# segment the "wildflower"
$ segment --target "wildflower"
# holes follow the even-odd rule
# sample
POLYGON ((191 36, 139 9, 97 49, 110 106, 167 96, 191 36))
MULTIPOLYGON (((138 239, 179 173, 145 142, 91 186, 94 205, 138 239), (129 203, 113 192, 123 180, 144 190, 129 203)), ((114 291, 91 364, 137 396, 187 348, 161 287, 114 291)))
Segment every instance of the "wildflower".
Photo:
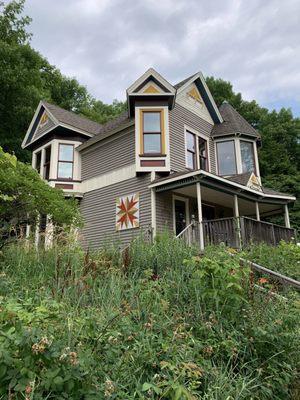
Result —
POLYGON ((117 338, 113 336, 109 336, 108 341, 110 344, 115 344, 119 341, 118 340, 117 338))
POLYGON ((263 284, 268 283, 268 279, 264 278, 261 278, 257 281, 261 284, 263 284))
POLYGON ((148 322, 144 324, 144 327, 147 329, 151 329, 152 327, 152 323, 150 322, 148 322))
POLYGON ((115 387, 114 383, 110 380, 108 378, 105 382, 105 393, 104 391, 105 397, 109 397, 114 393, 116 388, 115 387))
POLYGON ((213 347, 211 346, 205 346, 207 347, 203 348, 203 353, 209 356, 213 353, 213 347))
POLYGON ((69 355, 69 359, 70 363, 72 366, 76 366, 78 364, 77 353, 75 352, 70 352, 69 355))
POLYGON ((32 387, 28 385, 27 385, 25 389, 25 393, 28 394, 30 394, 32 391, 32 387))

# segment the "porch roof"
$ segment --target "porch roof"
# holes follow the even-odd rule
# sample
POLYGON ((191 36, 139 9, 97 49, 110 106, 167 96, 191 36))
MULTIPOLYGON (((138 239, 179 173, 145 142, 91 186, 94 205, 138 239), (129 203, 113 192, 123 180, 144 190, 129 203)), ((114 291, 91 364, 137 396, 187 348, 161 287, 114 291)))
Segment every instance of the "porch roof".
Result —
POLYGON ((229 178, 225 178, 203 170, 197 170, 193 171, 186 171, 174 173, 167 177, 156 179, 149 186, 149 188, 154 188, 158 192, 162 192, 192 185, 201 181, 201 185, 223 192, 230 194, 236 194, 240 197, 256 201, 281 204, 285 204, 290 202, 294 202, 296 199, 293 195, 277 192, 269 188, 261 187, 261 191, 246 186, 236 181, 229 178))

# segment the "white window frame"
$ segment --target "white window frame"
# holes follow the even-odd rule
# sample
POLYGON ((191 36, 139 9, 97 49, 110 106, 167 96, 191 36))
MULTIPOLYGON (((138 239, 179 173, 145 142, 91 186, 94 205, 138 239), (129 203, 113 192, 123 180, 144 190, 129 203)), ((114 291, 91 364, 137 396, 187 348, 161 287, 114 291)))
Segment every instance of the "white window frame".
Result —
POLYGON ((239 173, 243 173, 242 170, 242 161, 241 150, 240 141, 251 142, 253 145, 253 151, 255 167, 255 172, 253 171, 259 180, 260 182, 260 174, 259 165, 257 148, 257 144, 255 140, 244 138, 239 137, 238 140, 238 146, 240 157, 240 168, 241 172, 239 173))
POLYGON ((240 140, 245 141, 247 141, 253 143, 254 157, 255 166, 256 170, 256 175, 260 182, 260 174, 258 158, 257 145, 255 140, 252 140, 247 138, 243 138, 239 136, 240 137, 234 137, 218 139, 214 141, 215 143, 215 153, 216 165, 217 173, 220 177, 224 175, 220 175, 218 159, 217 144, 217 143, 229 141, 234 141, 234 145, 236 158, 236 172, 237 174, 241 174, 243 173, 242 168, 241 149, 240 144, 240 140))
POLYGON ((73 164, 73 181, 81 181, 81 158, 80 153, 75 148, 82 144, 81 142, 62 139, 53 139, 42 146, 34 150, 32 154, 32 167, 35 168, 36 158, 36 154, 41 151, 41 168, 39 172, 43 178, 43 169, 45 157, 45 149, 49 146, 51 146, 51 155, 50 166, 49 181, 53 181, 60 182, 64 183, 65 181, 57 178, 58 160, 58 154, 59 144, 70 144, 74 145, 73 164))
POLYGON ((185 153, 185 164, 186 168, 191 169, 188 167, 187 152, 187 141, 186 136, 187 138, 187 132, 189 132, 195 135, 196 141, 195 145, 196 147, 196 152, 195 150, 196 158, 196 169, 200 169, 200 164, 199 143, 199 137, 207 141, 207 152, 208 168, 207 172, 211 172, 210 151, 209 140, 210 138, 204 134, 203 134, 187 125, 184 125, 184 133, 185 153))
POLYGON ((173 222, 173 230, 176 235, 176 224, 175 205, 175 200, 179 200, 185 202, 186 223, 186 227, 187 226, 190 224, 190 220, 189 209, 190 209, 189 204, 189 198, 177 195, 178 194, 173 194, 172 197, 172 204, 173 222))

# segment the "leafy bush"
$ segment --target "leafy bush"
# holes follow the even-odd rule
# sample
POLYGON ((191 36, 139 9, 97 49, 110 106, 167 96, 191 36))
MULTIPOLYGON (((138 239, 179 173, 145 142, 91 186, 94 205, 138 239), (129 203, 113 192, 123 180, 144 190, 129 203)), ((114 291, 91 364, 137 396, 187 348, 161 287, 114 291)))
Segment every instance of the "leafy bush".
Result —
POLYGON ((300 248, 297 244, 291 243, 287 243, 283 241, 276 247, 270 246, 263 243, 251 247, 244 253, 244 257, 270 269, 274 270, 282 274, 290 277, 300 281, 300 248))
POLYGON ((104 250, 89 255, 73 245, 34 252, 21 244, 8 246, 0 256, 0 398, 31 399, 54 399, 58 398, 87 399, 203 399, 207 400, 242 399, 297 399, 297 374, 300 364, 298 347, 299 343, 299 300, 288 294, 288 302, 258 291, 253 298, 249 295, 248 270, 240 268, 237 262, 221 247, 208 249, 205 257, 196 256, 193 250, 187 249, 164 237, 151 246, 137 240, 130 251, 131 257, 125 267, 112 251, 104 250), (145 250, 145 260, 141 257, 145 250))

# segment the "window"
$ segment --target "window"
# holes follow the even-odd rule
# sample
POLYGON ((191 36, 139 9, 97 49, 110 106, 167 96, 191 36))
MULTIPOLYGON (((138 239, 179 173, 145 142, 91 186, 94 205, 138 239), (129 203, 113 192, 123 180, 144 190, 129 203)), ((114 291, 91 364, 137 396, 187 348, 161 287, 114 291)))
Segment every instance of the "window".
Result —
POLYGON ((143 120, 143 154, 162 154, 162 140, 161 135, 162 137, 161 120, 161 112, 144 111, 142 112, 143 120))
POLYGON ((187 167, 191 169, 196 169, 196 136, 192 133, 188 131, 186 131, 186 155, 187 167))
POLYGON ((37 152, 39 153, 36 153, 35 165, 35 169, 36 169, 38 173, 40 173, 41 161, 41 151, 37 152))
POLYGON ((198 141, 199 157, 199 163, 200 169, 205 170, 203 171, 208 171, 208 164, 207 145, 207 141, 204 139, 200 137, 198 137, 198 141))
POLYGON ((58 178, 61 179, 72 179, 73 177, 73 166, 74 150, 74 146, 71 144, 59 144, 59 148, 58 167, 58 178))
POLYGON ((217 151, 218 165, 218 169, 219 175, 231 175, 236 174, 237 170, 236 166, 235 145, 233 140, 228 141, 218 142, 217 143, 217 151))
POLYGON ((253 149, 254 144, 253 142, 245 141, 240 140, 241 157, 242 165, 242 171, 243 173, 248 172, 254 172, 254 174, 256 170, 255 166, 254 151, 254 147, 253 149))
POLYGON ((47 180, 49 180, 50 170, 51 151, 51 146, 50 146, 45 149, 45 159, 44 163, 43 178, 47 180))

